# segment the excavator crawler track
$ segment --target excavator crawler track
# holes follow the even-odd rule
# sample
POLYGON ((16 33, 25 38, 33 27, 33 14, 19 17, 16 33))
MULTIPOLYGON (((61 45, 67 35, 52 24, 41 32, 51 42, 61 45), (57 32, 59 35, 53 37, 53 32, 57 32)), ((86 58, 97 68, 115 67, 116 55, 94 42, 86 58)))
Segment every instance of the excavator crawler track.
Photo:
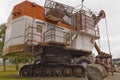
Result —
POLYGON ((74 64, 62 63, 64 64, 60 63, 39 63, 41 64, 31 65, 26 65, 21 68, 19 73, 21 77, 75 77, 84 78, 85 76, 85 71, 84 67, 78 64, 74 64))

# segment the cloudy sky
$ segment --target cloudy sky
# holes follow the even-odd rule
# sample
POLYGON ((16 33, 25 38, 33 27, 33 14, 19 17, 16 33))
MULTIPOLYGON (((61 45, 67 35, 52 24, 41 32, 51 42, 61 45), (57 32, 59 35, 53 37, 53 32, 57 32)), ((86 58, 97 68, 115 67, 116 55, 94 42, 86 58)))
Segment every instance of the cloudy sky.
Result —
MULTIPOLYGON (((91 9, 92 10, 96 12, 99 12, 100 10, 104 10, 106 14, 107 20, 107 24, 109 35, 110 42, 111 52, 113 56, 113 58, 120 58, 120 35, 119 37, 120 33, 120 8, 119 10, 120 6, 120 0, 84 0, 84 5, 91 9)), ((26 1, 24 0, 0 0, 0 24, 6 22, 7 22, 7 20, 11 11, 14 6, 15 5, 23 1, 26 1)), ((99 25, 100 29, 101 39, 99 40, 100 42, 100 47, 103 51, 108 52, 109 52, 108 49, 108 44, 107 40, 106 31, 105 19, 104 19, 100 21, 99 25)), ((81 0, 55 0, 53 1, 57 1, 68 5, 75 6, 79 5, 81 2, 81 0)), ((45 0, 29 0, 27 1, 36 2, 38 4, 43 6, 45 2, 45 0)))

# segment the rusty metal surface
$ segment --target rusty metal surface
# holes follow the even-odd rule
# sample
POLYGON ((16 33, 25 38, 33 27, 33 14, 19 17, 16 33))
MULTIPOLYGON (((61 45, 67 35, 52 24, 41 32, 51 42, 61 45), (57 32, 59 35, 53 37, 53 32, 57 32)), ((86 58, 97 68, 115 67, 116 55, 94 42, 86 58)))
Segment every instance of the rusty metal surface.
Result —
POLYGON ((108 74, 106 69, 104 68, 105 67, 99 64, 91 64, 89 65, 88 65, 86 69, 86 73, 87 77, 91 80, 103 80, 106 76, 107 78, 107 74, 108 74))

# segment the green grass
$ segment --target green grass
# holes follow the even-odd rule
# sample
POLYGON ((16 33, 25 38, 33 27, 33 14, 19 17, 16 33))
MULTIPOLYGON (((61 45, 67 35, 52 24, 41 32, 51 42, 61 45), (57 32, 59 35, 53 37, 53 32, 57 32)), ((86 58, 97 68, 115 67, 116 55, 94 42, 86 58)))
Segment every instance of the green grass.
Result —
POLYGON ((6 69, 8 71, 3 72, 5 71, 2 71, 2 66, 0 66, 0 80, 31 80, 28 78, 20 78, 18 74, 18 71, 16 71, 14 66, 7 66, 6 69))
MULTIPOLYGON (((6 66, 6 71, 11 71, 15 70, 15 66, 6 66)), ((3 67, 4 66, 0 65, 0 71, 3 71, 3 67)))

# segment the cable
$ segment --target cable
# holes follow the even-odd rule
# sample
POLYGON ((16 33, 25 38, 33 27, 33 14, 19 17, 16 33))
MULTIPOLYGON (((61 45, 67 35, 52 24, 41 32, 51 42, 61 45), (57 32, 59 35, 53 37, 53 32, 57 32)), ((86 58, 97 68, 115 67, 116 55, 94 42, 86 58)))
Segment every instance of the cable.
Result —
POLYGON ((108 33, 107 20, 105 16, 105 19, 106 31, 108 43, 108 47, 110 55, 111 55, 111 53, 110 42, 108 33))
POLYGON ((111 51, 109 38, 108 32, 107 21, 106 16, 105 19, 106 31, 108 43, 109 53, 111 57, 110 59, 111 63, 111 70, 113 76, 113 69, 112 60, 111 51))

